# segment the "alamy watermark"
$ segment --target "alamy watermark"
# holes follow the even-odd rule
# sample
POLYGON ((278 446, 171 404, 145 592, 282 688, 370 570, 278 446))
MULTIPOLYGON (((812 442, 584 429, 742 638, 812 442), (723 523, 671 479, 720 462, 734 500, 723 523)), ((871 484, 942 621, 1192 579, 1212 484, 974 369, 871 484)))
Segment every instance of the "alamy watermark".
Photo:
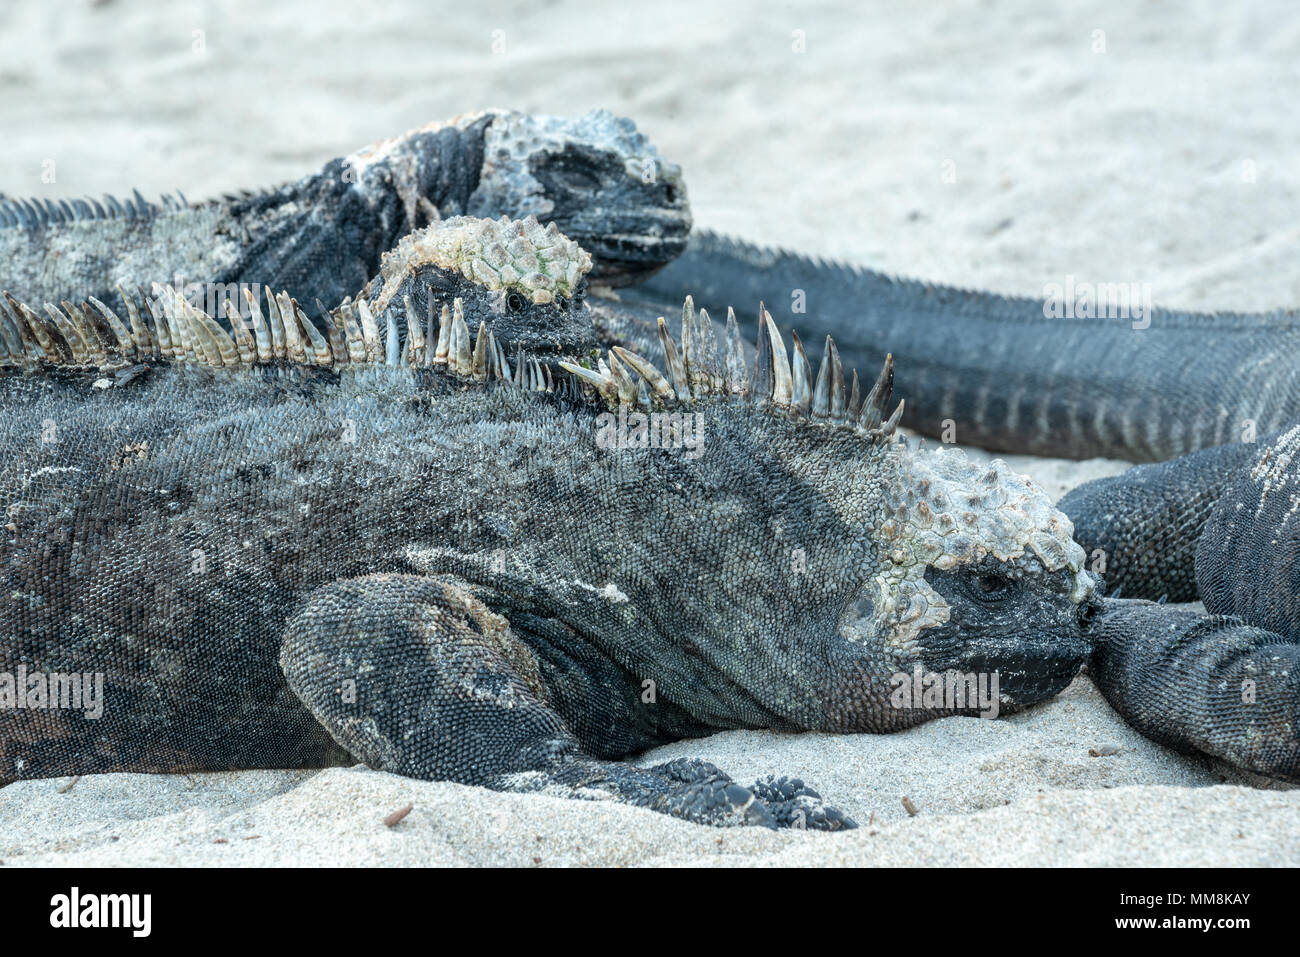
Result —
POLYGON ((705 428, 703 412, 643 412, 630 411, 628 405, 621 405, 618 413, 604 412, 596 417, 596 445, 603 449, 684 449, 686 458, 694 460, 702 454, 705 428))
POLYGON ((82 893, 79 887, 73 886, 68 894, 57 894, 51 897, 50 926, 56 928, 129 928, 135 938, 148 937, 151 932, 151 894, 82 893))
POLYGON ((1076 280, 1072 274, 1066 274, 1064 283, 1050 282, 1043 286, 1043 313, 1046 318, 1063 319, 1115 318, 1132 320, 1134 330, 1149 328, 1153 309, 1151 284, 1138 282, 1118 283, 1094 283, 1076 280))
POLYGON ((978 672, 963 673, 951 669, 942 673, 923 671, 921 664, 915 664, 912 673, 898 672, 891 676, 891 706, 901 709, 953 710, 977 710, 981 719, 997 719, 999 711, 999 676, 997 670, 990 673, 978 672))
POLYGON ((0 709, 29 710, 81 710, 88 720, 97 720, 103 716, 103 673, 28 672, 26 665, 19 664, 15 672, 0 672, 0 709))
MULTIPOLYGON (((206 282, 189 282, 177 275, 169 284, 176 294, 196 309, 213 318, 227 314, 226 303, 231 305, 246 328, 251 328, 252 308, 249 303, 249 297, 262 311, 267 308, 264 298, 264 287, 257 283, 232 282, 228 283, 206 282)), ((157 297, 152 297, 149 302, 155 314, 162 312, 165 303, 157 297)))

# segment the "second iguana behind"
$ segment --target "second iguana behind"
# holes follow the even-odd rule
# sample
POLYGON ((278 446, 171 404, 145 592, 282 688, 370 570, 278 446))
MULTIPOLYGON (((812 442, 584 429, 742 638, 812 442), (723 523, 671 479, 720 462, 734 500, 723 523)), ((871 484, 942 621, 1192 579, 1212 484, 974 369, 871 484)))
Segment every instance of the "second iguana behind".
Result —
POLYGON ((715 312, 761 301, 808 340, 815 361, 820 338, 832 333, 848 366, 871 367, 892 351, 909 401, 902 424, 962 445, 1076 458, 1100 455, 1147 463, 1273 430, 1300 419, 1300 321, 1294 309, 1255 314, 1207 314, 1158 309, 1138 315, 1110 316, 1111 302, 1070 302, 1072 318, 1055 316, 1045 298, 1009 297, 907 279, 698 231, 686 239, 692 223, 679 167, 665 160, 631 122, 601 111, 570 119, 488 110, 425 127, 334 160, 291 185, 202 203, 99 200, 0 200, 0 288, 37 305, 93 295, 120 308, 114 287, 177 281, 204 284, 214 316, 231 284, 256 282, 286 291, 318 319, 317 298, 328 310, 373 276, 381 256, 405 234, 437 219, 462 214, 550 221, 592 253, 594 284, 624 287, 622 306, 660 314, 687 295, 715 312))

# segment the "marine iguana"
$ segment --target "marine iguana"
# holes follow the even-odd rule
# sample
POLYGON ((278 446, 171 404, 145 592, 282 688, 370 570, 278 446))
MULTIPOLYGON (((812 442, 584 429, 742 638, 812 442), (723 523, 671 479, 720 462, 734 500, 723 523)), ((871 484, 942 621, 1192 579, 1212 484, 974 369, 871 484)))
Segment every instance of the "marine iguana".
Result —
POLYGON ((327 162, 318 172, 277 188, 191 204, 179 194, 151 204, 137 191, 131 199, 0 200, 0 286, 21 300, 37 304, 94 296, 120 310, 115 286, 148 288, 153 282, 203 283, 218 289, 216 303, 227 294, 220 288, 257 281, 312 308, 318 298, 330 309, 375 276, 381 256, 413 229, 452 215, 537 217, 554 225, 595 255, 592 279, 606 286, 632 282, 675 257, 683 248, 692 222, 679 167, 664 160, 631 121, 600 110, 572 119, 491 109, 427 125, 327 162))
MULTIPOLYGON (((864 398, 829 340, 815 376, 797 336, 789 348, 765 313, 750 376, 733 318, 723 345, 688 304, 678 341, 659 323, 662 367, 620 346, 588 364, 511 360, 489 327, 499 296, 447 301, 436 341, 406 307, 404 341, 392 305, 377 319, 369 309, 385 280, 330 315, 327 338, 283 295, 233 333, 165 286, 124 320, 102 301, 43 317, 25 305, 4 312, 0 481, 7 524, 0 550, 7 599, 0 606, 0 690, 26 706, 0 708, 0 780, 74 773, 322 766, 354 760, 409 776, 636 804, 695 822, 839 829, 853 824, 801 781, 772 777, 745 788, 708 763, 682 760, 644 769, 619 760, 657 743, 734 727, 888 732, 971 707, 896 699, 896 678, 914 671, 998 674, 1001 706, 1016 709, 1060 692, 1093 652, 1098 587, 1066 519, 1033 483, 997 462, 979 467, 954 450, 922 453, 893 440, 901 409, 890 412, 891 359, 864 398), (48 705, 74 676, 103 675, 101 719, 48 705)), ((1265 674, 1256 708, 1217 697, 1163 738, 1280 775, 1295 774, 1295 725, 1251 723, 1279 702, 1265 674)), ((554 301, 572 289, 574 251, 533 224, 518 224, 513 244, 485 242, 504 225, 459 219, 438 228, 539 267, 554 301)), ((400 247, 386 270, 401 283, 474 269, 457 244, 425 233, 400 247)), ((1112 650, 1170 641, 1162 620, 1124 604, 1107 626, 1112 650)), ((1102 681, 1143 680, 1122 654, 1094 660, 1102 681)), ((1202 672, 1186 672, 1178 689, 1199 702, 1207 695, 1202 672)), ((1119 696, 1120 711, 1147 717, 1159 701, 1119 696)))
POLYGON ((688 294, 719 317, 730 304, 765 302, 815 346, 822 334, 834 334, 845 363, 866 368, 892 350, 902 371, 900 386, 910 397, 903 425, 984 448, 1071 457, 1102 455, 1140 462, 1157 461, 1227 441, 1251 429, 1262 434, 1300 418, 1300 323, 1294 310, 1256 315, 1213 315, 1156 310, 1137 322, 1116 318, 1047 318, 1042 300, 1004 297, 898 278, 696 231, 686 243, 692 221, 679 166, 666 161, 631 122, 600 111, 572 120, 491 110, 431 125, 331 162, 313 175, 274 190, 189 206, 182 198, 165 198, 161 209, 136 194, 133 200, 0 201, 0 287, 35 304, 95 296, 121 309, 112 287, 184 278, 218 291, 206 308, 214 314, 227 284, 255 281, 286 291, 315 314, 318 298, 329 309, 374 275, 380 256, 407 232, 438 217, 461 214, 550 220, 592 253, 597 286, 623 286, 621 309, 652 319, 688 294), (795 289, 802 291, 806 311, 784 315, 795 289))
POLYGON ((1181 312, 1156 308, 1140 316, 1055 317, 1047 300, 1004 296, 897 277, 859 267, 813 259, 785 250, 760 247, 706 231, 695 231, 680 257, 622 297, 670 301, 689 292, 697 304, 712 309, 731 303, 761 301, 812 342, 831 333, 845 362, 858 363, 889 350, 900 368, 899 386, 910 398, 902 425, 942 438, 948 424, 960 443, 989 449, 1069 458, 1106 457, 1150 463, 1236 440, 1244 434, 1272 432, 1300 418, 1300 312, 1294 309, 1255 314, 1181 312), (802 291, 801 312, 791 311, 794 291, 802 291))

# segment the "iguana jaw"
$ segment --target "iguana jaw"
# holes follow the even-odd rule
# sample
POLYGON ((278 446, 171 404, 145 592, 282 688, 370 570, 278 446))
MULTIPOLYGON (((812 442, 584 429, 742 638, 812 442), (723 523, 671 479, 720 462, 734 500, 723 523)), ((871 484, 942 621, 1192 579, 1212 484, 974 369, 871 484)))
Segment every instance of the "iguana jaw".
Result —
MULTIPOLYGON (((673 208, 652 208, 647 205, 635 206, 617 213, 608 209, 599 218, 589 209, 575 209, 572 215, 557 217, 556 221, 563 232, 575 238, 593 257, 592 281, 614 287, 632 285, 656 272, 684 252, 692 221, 683 190, 678 194, 682 197, 673 208)), ((633 184, 628 190, 640 189, 633 184)))

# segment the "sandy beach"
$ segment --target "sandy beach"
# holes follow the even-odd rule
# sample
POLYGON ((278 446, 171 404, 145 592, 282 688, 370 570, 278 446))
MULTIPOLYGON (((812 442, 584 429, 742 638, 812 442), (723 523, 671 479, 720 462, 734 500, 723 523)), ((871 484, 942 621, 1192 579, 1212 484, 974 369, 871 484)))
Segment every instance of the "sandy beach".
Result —
MULTIPOLYGON (((295 178, 334 156, 432 120, 490 106, 564 114, 602 107, 631 117, 684 172, 697 225, 903 275, 1033 297, 1062 280, 1148 283, 1159 306, 1251 312, 1300 304, 1300 217, 1300 15, 1284 2, 1221 4, 849 3, 731 7, 672 0, 646 5, 488 3, 437 10, 424 3, 82 2, 54 5, 15 0, 0 7, 0 191, 48 197, 182 190, 191 200, 295 178)), ((1300 865, 1300 791, 1255 782, 1207 760, 1181 757, 1139 736, 1082 676, 1056 700, 995 722, 953 717, 890 736, 730 732, 655 749, 639 763, 702 756, 745 783, 768 773, 799 775, 864 826, 845 835, 710 830, 633 808, 416 781, 359 768, 160 776, 120 774, 16 783, 0 789, 0 860, 5 866, 150 864, 515 865, 1300 865), (391 829, 381 819, 409 803, 413 812, 391 829)), ((1005 457, 1057 497, 1082 481, 1124 470, 1126 462, 1005 457)))

